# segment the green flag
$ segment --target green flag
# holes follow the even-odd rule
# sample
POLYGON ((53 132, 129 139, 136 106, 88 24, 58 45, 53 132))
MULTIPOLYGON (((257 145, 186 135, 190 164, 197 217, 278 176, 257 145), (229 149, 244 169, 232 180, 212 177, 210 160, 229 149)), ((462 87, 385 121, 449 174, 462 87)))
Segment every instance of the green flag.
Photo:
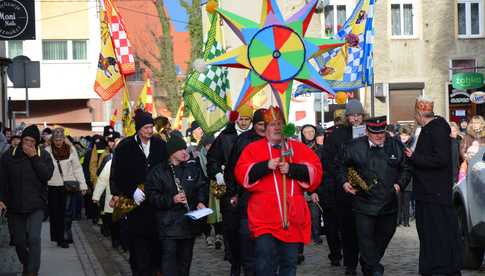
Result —
MULTIPOLYGON (((226 68, 215 66, 208 66, 207 70, 203 73, 193 70, 185 82, 183 95, 185 103, 195 119, 199 124, 205 133, 211 134, 221 129, 226 125, 228 121, 226 113, 230 108, 226 101, 226 94, 229 90, 228 73, 226 68)), ((209 14, 210 26, 205 46, 203 60, 209 60, 225 53, 222 47, 222 34, 219 15, 216 13, 209 14)))

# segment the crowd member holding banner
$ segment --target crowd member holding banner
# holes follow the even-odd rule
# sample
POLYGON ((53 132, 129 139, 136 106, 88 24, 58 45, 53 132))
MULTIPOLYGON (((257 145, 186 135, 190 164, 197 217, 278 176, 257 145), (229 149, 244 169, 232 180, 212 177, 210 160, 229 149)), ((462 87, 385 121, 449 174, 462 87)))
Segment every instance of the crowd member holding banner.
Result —
POLYGON ((153 137, 153 119, 150 113, 139 110, 134 115, 136 134, 122 140, 117 147, 114 153, 111 166, 110 185, 110 189, 113 196, 111 205, 116 206, 121 197, 132 202, 133 207, 126 217, 121 223, 122 232, 127 234, 128 249, 130 254, 130 264, 133 274, 137 276, 150 276, 160 269, 160 248, 158 238, 156 231, 155 214, 155 209, 145 201, 146 197, 144 190, 144 186, 147 175, 151 168, 167 160, 167 151, 165 143, 160 139, 153 137))
POLYGON ((156 208, 156 216, 157 228, 161 242, 161 263, 163 275, 180 276, 189 276, 195 237, 202 229, 202 222, 189 218, 186 213, 193 210, 206 208, 209 190, 206 178, 197 162, 190 158, 185 141, 181 138, 175 136, 168 139, 167 146, 169 160, 158 165, 152 169, 147 178, 146 185, 146 192, 149 203, 156 208))
POLYGON ((262 276, 273 275, 276 261, 278 265, 278 276, 289 276, 296 275, 298 249, 301 243, 308 243, 311 238, 311 222, 310 213, 303 192, 316 190, 320 184, 322 175, 321 163, 318 157, 312 150, 302 143, 294 140, 286 140, 283 136, 284 117, 278 108, 270 107, 265 114, 266 133, 265 138, 249 144, 243 151, 234 171, 237 181, 251 193, 248 204, 249 229, 255 240, 255 263, 256 276, 262 276))
POLYGON ((68 248, 70 243, 72 243, 72 233, 71 229, 74 213, 71 207, 71 201, 74 194, 80 192, 84 195, 88 189, 76 149, 66 138, 63 128, 55 128, 52 132, 52 140, 45 149, 50 154, 53 161, 54 171, 52 177, 48 183, 48 203, 50 222, 50 227, 51 241, 57 242, 58 246, 64 248, 68 248))
POLYGON ((460 234, 458 228, 458 220, 456 212, 452 204, 452 194, 453 178, 450 130, 449 124, 444 118, 434 115, 434 101, 420 96, 416 101, 415 108, 415 118, 418 125, 422 128, 414 151, 407 147, 405 152, 414 168, 414 189, 416 200, 416 226, 420 242, 419 265, 419 274, 424 275, 461 275, 460 271, 463 264, 463 257, 460 234))
POLYGON ((405 189, 409 183, 411 172, 404 153, 404 148, 401 142, 388 136, 386 132, 387 118, 384 116, 368 119, 366 123, 367 135, 353 140, 347 144, 339 156, 337 163, 337 184, 343 187, 344 191, 353 196, 353 208, 355 215, 361 266, 364 276, 381 276, 384 272, 384 268, 380 262, 390 241, 396 231, 398 208, 398 194, 405 189))

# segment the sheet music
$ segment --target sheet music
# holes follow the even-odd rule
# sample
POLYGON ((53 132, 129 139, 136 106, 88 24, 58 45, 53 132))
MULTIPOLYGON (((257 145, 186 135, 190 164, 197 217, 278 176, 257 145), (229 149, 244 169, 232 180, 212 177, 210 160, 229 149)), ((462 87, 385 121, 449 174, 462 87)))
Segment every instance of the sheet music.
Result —
POLYGON ((185 214, 187 216, 193 220, 197 220, 201 218, 205 217, 213 213, 213 210, 209 208, 205 208, 197 210, 196 210, 189 212, 185 214))

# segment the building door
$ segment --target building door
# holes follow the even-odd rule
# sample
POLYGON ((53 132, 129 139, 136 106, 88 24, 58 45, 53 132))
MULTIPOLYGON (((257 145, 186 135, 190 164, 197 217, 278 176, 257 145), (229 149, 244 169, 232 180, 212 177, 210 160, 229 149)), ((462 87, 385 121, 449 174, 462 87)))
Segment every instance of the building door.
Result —
POLYGON ((414 121, 415 103, 417 97, 422 95, 422 89, 392 90, 390 88, 389 95, 389 107, 390 123, 395 124, 412 122, 414 121))

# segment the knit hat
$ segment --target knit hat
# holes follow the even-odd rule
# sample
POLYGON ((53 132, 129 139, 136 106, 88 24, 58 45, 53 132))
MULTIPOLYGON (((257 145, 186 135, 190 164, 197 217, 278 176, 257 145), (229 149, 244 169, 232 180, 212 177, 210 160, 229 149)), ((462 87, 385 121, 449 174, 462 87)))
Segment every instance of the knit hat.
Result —
POLYGON ((184 140, 181 138, 177 136, 171 136, 168 140, 166 145, 167 149, 167 152, 169 157, 179 150, 182 150, 187 148, 187 146, 184 140))
POLYGON ((239 117, 247 117, 252 118, 253 116, 253 110, 247 105, 243 105, 238 109, 239 117))
POLYGON ((137 110, 135 113, 134 119, 135 123, 135 128, 136 132, 137 132, 146 125, 151 124, 153 125, 154 123, 151 113, 140 110, 137 110))
POLYGON ((364 110, 362 105, 360 101, 355 99, 352 99, 347 102, 345 110, 345 115, 347 116, 353 114, 364 114, 364 110))
POLYGON ((264 120, 264 114, 266 111, 266 109, 262 108, 257 110, 256 110, 253 115, 253 124, 257 124, 257 123, 265 121, 264 120))
POLYGON ((52 138, 55 139, 64 139, 65 137, 65 133, 63 128, 55 128, 53 132, 52 133, 52 138))
POLYGON ((48 128, 45 128, 42 130, 42 134, 47 134, 48 135, 52 134, 52 132, 51 128, 47 127, 48 128))
POLYGON ((21 138, 23 139, 25 137, 30 137, 34 139, 35 139, 37 146, 40 142, 40 132, 37 126, 38 125, 31 125, 27 127, 22 131, 22 133, 21 138))

